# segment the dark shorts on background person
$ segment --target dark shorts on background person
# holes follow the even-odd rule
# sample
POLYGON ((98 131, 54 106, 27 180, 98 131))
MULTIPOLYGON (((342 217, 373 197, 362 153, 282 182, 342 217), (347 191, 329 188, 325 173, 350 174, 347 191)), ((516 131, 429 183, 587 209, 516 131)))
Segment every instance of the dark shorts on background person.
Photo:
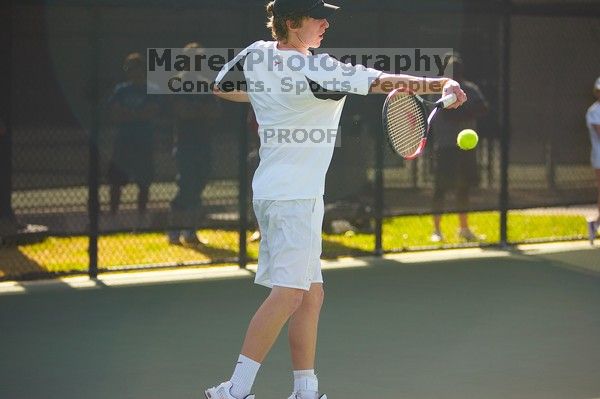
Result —
POLYGON ((444 191, 455 190, 461 188, 472 188, 478 186, 479 182, 479 170, 475 151, 463 151, 458 149, 451 148, 447 149, 441 149, 437 151, 435 159, 435 184, 436 188, 444 191))
POLYGON ((467 208, 469 205, 469 198, 470 190, 478 186, 479 182, 479 170, 475 151, 468 152, 453 148, 439 149, 436 154, 434 172, 435 170, 435 183, 433 201, 433 211, 436 213, 442 213, 444 209, 443 203, 446 192, 454 192, 456 196, 456 205, 460 208, 467 208))
POLYGON ((152 143, 125 135, 119 135, 116 139, 112 156, 110 162, 108 172, 108 182, 115 185, 124 185, 132 182, 144 186, 149 186, 154 177, 154 167, 152 143))

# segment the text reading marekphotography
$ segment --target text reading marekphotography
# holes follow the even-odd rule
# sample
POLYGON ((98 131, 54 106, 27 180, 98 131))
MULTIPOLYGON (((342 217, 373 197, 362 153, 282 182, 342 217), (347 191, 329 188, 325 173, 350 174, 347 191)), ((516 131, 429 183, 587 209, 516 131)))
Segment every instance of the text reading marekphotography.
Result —
POLYGON ((255 49, 236 61, 236 56, 243 49, 223 48, 198 49, 170 48, 147 48, 147 81, 153 85, 152 94, 209 94, 213 92, 217 75, 227 65, 230 72, 219 84, 219 88, 225 91, 240 90, 252 93, 267 93, 299 95, 308 91, 315 92, 320 90, 334 92, 352 93, 352 78, 358 68, 371 68, 394 74, 408 74, 422 78, 423 85, 426 78, 452 77, 451 48, 404 48, 352 49, 340 48, 318 49, 310 56, 288 52, 282 57, 282 52, 271 49, 255 49), (266 68, 270 71, 276 72, 277 80, 248 80, 243 71, 252 71, 256 68, 266 68), (323 82, 313 82, 305 76, 318 71, 332 72, 337 71, 336 77, 323 82))

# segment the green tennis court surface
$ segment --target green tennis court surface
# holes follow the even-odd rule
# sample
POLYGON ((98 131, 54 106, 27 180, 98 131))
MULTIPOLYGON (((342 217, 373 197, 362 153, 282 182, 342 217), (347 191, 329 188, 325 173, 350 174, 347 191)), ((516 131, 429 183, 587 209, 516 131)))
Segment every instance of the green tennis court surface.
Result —
MULTIPOLYGON (((366 267, 326 270, 326 303, 322 316, 317 369, 322 390, 332 399, 589 399, 600 397, 600 250, 594 248, 550 254, 523 255, 406 263, 400 255, 397 259, 369 260, 366 267)), ((0 296, 0 398, 154 399, 203 398, 202 389, 229 377, 249 319, 267 291, 252 284, 249 277, 230 279, 82 290, 66 287, 56 290, 35 290, 26 294, 0 296)), ((288 398, 292 381, 285 338, 283 334, 260 372, 255 388, 257 399, 288 398)))

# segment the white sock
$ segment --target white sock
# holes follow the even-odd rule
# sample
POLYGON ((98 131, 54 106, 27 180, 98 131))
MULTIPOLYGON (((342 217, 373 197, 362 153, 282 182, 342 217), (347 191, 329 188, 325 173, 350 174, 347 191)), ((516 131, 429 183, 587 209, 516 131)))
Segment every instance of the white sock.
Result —
POLYGON ((238 399, 243 399, 250 394, 256 376, 261 364, 245 356, 240 354, 233 374, 230 381, 232 383, 231 394, 238 399))
POLYGON ((294 379, 294 392, 304 391, 313 392, 318 392, 318 380, 313 368, 309 370, 297 370, 293 371, 294 379))

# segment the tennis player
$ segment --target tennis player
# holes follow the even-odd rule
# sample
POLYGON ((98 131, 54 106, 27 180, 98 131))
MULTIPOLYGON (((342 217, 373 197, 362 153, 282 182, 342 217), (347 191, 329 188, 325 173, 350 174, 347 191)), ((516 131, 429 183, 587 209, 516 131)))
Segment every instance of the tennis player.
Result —
POLYGON ((262 237, 259 250, 259 261, 255 282, 270 288, 270 293, 250 322, 237 363, 230 380, 204 392, 208 399, 255 399, 251 391, 258 369, 287 322, 294 381, 292 399, 326 399, 325 395, 320 396, 315 366, 318 321, 324 295, 320 258, 321 250, 321 232, 324 213, 323 199, 325 176, 334 150, 337 129, 347 94, 387 93, 399 85, 419 85, 416 93, 456 93, 458 101, 450 107, 456 108, 466 101, 466 96, 457 82, 446 78, 432 79, 386 74, 374 69, 344 64, 327 55, 312 55, 309 48, 319 48, 329 25, 327 18, 340 8, 319 0, 275 0, 267 5, 268 25, 275 41, 258 41, 243 50, 223 68, 216 80, 215 94, 227 100, 251 103, 258 123, 261 146, 259 151, 260 162, 253 179, 253 205, 262 237))
POLYGON ((600 232, 600 76, 595 82, 593 92, 596 100, 589 108, 586 114, 586 123, 588 128, 592 147, 591 156, 591 162, 592 166, 595 171, 598 191, 598 197, 597 201, 598 207, 598 216, 595 222, 592 226, 592 231, 600 232))

